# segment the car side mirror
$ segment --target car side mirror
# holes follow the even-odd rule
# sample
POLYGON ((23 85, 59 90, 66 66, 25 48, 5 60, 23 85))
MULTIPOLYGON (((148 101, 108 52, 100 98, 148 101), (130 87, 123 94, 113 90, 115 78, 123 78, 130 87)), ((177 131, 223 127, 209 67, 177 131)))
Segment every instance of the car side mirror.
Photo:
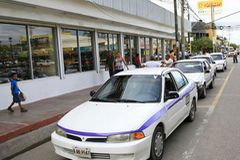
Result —
POLYGON ((206 73, 210 73, 210 70, 206 67, 204 67, 204 72, 206 73))
POLYGON ((179 98, 179 94, 175 91, 170 91, 169 90, 168 95, 167 94, 165 100, 174 99, 179 98))
POLYGON ((214 61, 211 63, 216 64, 216 62, 214 61))
POLYGON ((90 96, 93 97, 96 92, 93 90, 91 91, 90 92, 90 96))
POLYGON ((210 70, 205 70, 205 73, 210 73, 210 70))

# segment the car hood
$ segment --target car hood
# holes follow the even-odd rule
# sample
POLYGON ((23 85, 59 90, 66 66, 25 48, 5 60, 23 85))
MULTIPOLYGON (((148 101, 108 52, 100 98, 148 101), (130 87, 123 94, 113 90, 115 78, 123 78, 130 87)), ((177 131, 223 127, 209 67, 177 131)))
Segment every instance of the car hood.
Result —
POLYGON ((72 110, 68 113, 58 122, 58 126, 70 130, 80 132, 105 134, 106 133, 115 133, 132 131, 137 130, 151 117, 156 113, 161 110, 161 103, 148 103, 144 104, 134 103, 114 103, 92 102, 89 101, 79 106, 72 110))
POLYGON ((203 82, 204 80, 204 73, 185 73, 185 76, 189 79, 193 80, 195 82, 203 82))

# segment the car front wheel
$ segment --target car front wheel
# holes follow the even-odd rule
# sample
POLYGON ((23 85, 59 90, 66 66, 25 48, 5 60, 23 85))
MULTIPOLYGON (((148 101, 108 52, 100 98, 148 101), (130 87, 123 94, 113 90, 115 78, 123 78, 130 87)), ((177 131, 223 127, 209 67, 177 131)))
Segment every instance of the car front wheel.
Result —
POLYGON ((201 98, 205 98, 207 95, 207 90, 206 85, 204 85, 201 91, 200 99, 201 98))
POLYGON ((153 134, 151 148, 151 156, 150 160, 161 160, 163 155, 164 147, 164 135, 163 128, 161 126, 157 126, 153 134))
POLYGON ((189 113, 189 117, 188 115, 187 119, 189 122, 193 122, 195 118, 197 108, 196 107, 196 101, 194 98, 192 101, 191 108, 189 113))

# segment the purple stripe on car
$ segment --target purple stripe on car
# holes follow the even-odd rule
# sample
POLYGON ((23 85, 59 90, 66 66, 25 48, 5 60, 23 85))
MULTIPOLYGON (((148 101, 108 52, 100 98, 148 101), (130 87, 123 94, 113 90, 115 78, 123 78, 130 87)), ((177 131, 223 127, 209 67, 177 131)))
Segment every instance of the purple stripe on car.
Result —
POLYGON ((195 84, 193 82, 189 87, 184 90, 186 90, 178 99, 174 100, 168 104, 165 105, 165 107, 161 108, 161 110, 156 113, 143 124, 139 129, 130 131, 114 132, 108 133, 104 133, 86 132, 77 131, 69 129, 68 129, 57 124, 57 127, 61 128, 63 130, 68 133, 77 135, 86 136, 106 137, 113 135, 122 134, 128 134, 136 132, 138 132, 142 131, 150 126, 160 118, 164 115, 164 113, 171 108, 184 97, 190 94, 190 93, 194 88, 195 84))

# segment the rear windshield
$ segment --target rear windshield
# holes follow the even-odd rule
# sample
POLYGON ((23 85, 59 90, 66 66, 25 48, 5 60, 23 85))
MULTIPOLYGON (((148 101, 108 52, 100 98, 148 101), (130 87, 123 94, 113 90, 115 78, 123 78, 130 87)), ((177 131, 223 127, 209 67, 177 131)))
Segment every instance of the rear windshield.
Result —
POLYGON ((202 63, 200 62, 177 62, 175 65, 175 67, 179 69, 184 73, 202 73, 203 71, 202 63))

